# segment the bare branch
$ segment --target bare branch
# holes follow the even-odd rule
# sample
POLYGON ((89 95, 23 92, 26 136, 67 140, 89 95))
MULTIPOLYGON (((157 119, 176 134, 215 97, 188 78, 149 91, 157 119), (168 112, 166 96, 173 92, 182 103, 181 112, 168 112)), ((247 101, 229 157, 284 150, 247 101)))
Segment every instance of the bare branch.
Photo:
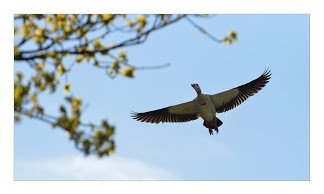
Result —
POLYGON ((197 24, 187 16, 186 18, 185 16, 185 18, 189 23, 193 25, 193 27, 194 27, 202 33, 206 35, 208 37, 214 41, 219 42, 217 43, 222 43, 222 40, 218 39, 210 34, 209 32, 197 24))
POLYGON ((166 64, 151 66, 142 66, 138 67, 134 66, 135 69, 138 70, 156 70, 168 67, 172 66, 171 65, 170 63, 166 63, 166 64))

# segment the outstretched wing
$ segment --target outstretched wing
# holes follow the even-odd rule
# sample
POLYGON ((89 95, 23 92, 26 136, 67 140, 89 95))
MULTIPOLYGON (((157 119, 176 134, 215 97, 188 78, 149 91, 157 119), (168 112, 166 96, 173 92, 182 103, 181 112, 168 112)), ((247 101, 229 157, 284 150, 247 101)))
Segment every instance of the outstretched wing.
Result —
POLYGON ((268 83, 271 76, 270 70, 266 70, 261 76, 254 80, 250 82, 235 88, 216 94, 210 96, 215 107, 217 113, 220 113, 225 112, 234 108, 242 103, 250 97, 257 93, 259 91, 268 83))
POLYGON ((132 115, 133 118, 138 121, 151 123, 170 122, 187 122, 193 120, 198 119, 199 116, 196 111, 194 101, 189 101, 191 102, 188 102, 160 109, 147 112, 139 113, 134 112, 132 115))

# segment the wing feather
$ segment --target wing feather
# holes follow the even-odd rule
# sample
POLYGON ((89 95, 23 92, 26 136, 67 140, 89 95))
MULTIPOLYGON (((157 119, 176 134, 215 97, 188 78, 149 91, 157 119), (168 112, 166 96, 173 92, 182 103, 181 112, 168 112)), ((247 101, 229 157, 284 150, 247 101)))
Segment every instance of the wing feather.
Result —
POLYGON ((188 102, 160 109, 146 112, 139 113, 135 112, 132 113, 132 118, 138 121, 151 123, 170 122, 187 122, 193 120, 198 119, 199 116, 197 112, 196 113, 195 105, 193 101, 189 101, 191 102, 188 102))
POLYGON ((271 77, 271 73, 270 70, 266 70, 261 76, 254 80, 250 82, 235 88, 216 94, 210 96, 212 100, 215 107, 217 113, 220 113, 225 112, 234 108, 239 105, 262 89, 269 81, 271 77))

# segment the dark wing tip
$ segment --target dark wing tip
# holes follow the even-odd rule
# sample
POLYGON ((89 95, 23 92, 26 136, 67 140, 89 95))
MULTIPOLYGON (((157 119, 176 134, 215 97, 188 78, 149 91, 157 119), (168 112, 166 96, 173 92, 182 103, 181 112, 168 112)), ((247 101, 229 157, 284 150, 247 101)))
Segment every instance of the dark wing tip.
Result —
POLYGON ((262 77, 268 81, 269 80, 270 80, 272 74, 270 69, 268 68, 266 68, 262 75, 259 77, 262 77))
POLYGON ((259 92, 269 81, 271 77, 271 72, 268 67, 262 74, 262 75, 246 84, 242 85, 236 88, 239 90, 239 94, 236 96, 229 102, 223 105, 222 107, 218 108, 217 112, 224 112, 232 109, 242 103, 250 97, 259 92))
POLYGON ((142 121, 143 117, 143 113, 133 112, 132 110, 131 115, 131 117, 136 120, 141 121, 142 121))
POLYGON ((260 77, 255 80, 254 81, 256 85, 260 84, 261 85, 258 85, 262 87, 258 90, 262 90, 260 89, 265 86, 269 81, 271 77, 272 74, 270 69, 268 68, 267 68, 260 77))
POLYGON ((186 122, 197 119, 198 117, 198 115, 196 113, 192 114, 173 114, 169 112, 168 107, 166 108, 164 108, 152 111, 140 113, 135 112, 131 112, 131 117, 136 120, 142 122, 152 123, 169 122, 173 123, 176 122, 186 122))
POLYGON ((141 122, 156 123, 165 122, 166 116, 167 114, 168 116, 168 110, 167 108, 163 108, 161 109, 147 112, 139 113, 131 111, 131 117, 136 120, 141 122))
POLYGON ((252 92, 253 94, 258 92, 260 90, 268 83, 270 79, 272 74, 271 72, 272 71, 267 68, 262 74, 262 75, 255 79, 250 82, 238 87, 238 89, 242 92, 246 91, 247 90, 251 90, 251 89, 255 92, 252 92))
POLYGON ((133 111, 130 112, 132 118, 135 119, 138 117, 138 113, 133 111))
POLYGON ((262 89, 269 81, 271 77, 271 71, 267 68, 263 73, 263 74, 256 79, 250 82, 239 87, 238 88, 240 92, 239 96, 243 97, 242 100, 245 101, 248 97, 252 96, 262 89))

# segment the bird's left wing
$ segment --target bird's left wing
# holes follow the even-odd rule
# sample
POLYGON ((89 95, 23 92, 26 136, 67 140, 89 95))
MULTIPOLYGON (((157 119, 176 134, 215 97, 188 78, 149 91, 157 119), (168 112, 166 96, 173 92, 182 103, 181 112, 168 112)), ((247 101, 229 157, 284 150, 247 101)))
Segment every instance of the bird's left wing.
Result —
POLYGON ((235 88, 216 94, 212 95, 210 95, 212 101, 215 107, 217 113, 220 113, 225 112, 234 108, 239 105, 246 100, 251 96, 252 96, 262 89, 268 82, 271 77, 271 74, 269 70, 266 70, 263 74, 256 79, 250 82, 235 88))
POLYGON ((197 112, 196 113, 195 105, 193 101, 183 103, 156 110, 150 111, 149 112, 137 113, 136 112, 132 113, 132 117, 136 120, 138 121, 151 123, 170 122, 187 122, 193 120, 198 119, 199 116, 197 112))

